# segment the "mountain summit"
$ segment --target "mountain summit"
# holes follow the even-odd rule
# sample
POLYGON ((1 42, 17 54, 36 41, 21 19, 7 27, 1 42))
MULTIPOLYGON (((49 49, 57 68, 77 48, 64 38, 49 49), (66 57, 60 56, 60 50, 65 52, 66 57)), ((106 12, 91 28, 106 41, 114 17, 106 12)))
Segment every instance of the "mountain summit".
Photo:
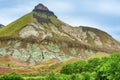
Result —
POLYGON ((40 3, 41 4, 39 4, 36 6, 35 7, 33 10, 33 12, 36 12, 42 14, 42 13, 48 16, 50 15, 54 15, 55 16, 53 12, 48 9, 47 7, 40 3))
POLYGON ((39 4, 36 6, 35 6, 34 10, 42 10, 49 11, 49 9, 47 7, 40 3, 41 4, 39 4))
POLYGON ((33 11, 27 14, 13 22, 6 26, 0 29, 0 56, 5 57, 3 56, 7 56, 11 57, 9 58, 16 61, 13 62, 17 63, 16 65, 28 66, 29 65, 37 65, 41 63, 42 62, 46 62, 44 61, 49 60, 53 62, 61 61, 72 58, 77 58, 81 59, 85 58, 85 59, 97 54, 98 53, 102 53, 109 54, 113 52, 120 52, 120 43, 113 38, 108 34, 105 32, 94 28, 83 26, 75 27, 67 24, 58 19, 55 14, 42 4, 38 4, 33 10, 33 11))
POLYGON ((47 7, 40 3, 41 4, 39 4, 36 6, 35 7, 32 12, 33 12, 33 17, 36 18, 39 23, 43 23, 43 22, 47 23, 51 22, 50 17, 53 16, 57 18, 55 14, 54 16, 54 13, 47 8, 47 7))

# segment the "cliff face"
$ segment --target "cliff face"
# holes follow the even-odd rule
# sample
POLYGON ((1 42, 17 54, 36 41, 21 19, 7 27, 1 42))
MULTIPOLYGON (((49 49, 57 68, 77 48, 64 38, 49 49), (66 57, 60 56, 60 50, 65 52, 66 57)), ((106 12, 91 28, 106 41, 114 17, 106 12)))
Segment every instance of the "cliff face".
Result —
POLYGON ((83 26, 77 27, 73 27, 61 21, 57 18, 55 14, 42 4, 38 4, 33 10, 32 12, 24 16, 5 27, 1 29, 0 30, 0 55, 3 56, 11 56, 13 59, 18 60, 19 63, 21 63, 21 61, 27 63, 24 65, 36 65, 41 62, 43 62, 47 60, 55 59, 57 61, 62 61, 71 58, 75 58, 84 59, 88 58, 93 55, 94 55, 99 52, 109 53, 114 52, 120 52, 120 46, 119 42, 114 39, 109 35, 103 31, 93 28, 83 26))

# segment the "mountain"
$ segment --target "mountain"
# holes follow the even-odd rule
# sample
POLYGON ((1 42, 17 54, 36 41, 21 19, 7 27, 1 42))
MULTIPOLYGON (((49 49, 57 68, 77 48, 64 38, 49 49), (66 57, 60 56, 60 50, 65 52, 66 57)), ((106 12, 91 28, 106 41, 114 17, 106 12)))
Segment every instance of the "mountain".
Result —
POLYGON ((4 26, 5 25, 0 24, 0 28, 4 26))
POLYGON ((69 62, 73 60, 74 61, 73 59, 77 60, 78 59, 86 59, 90 57, 99 53, 99 55, 105 55, 109 54, 113 52, 120 52, 120 43, 113 38, 108 34, 105 32, 92 27, 82 26, 75 27, 67 24, 60 20, 59 20, 57 16, 45 6, 42 4, 38 4, 31 12, 27 14, 8 25, 0 29, 0 53, 1 61, 5 61, 4 62, 0 62, 0 65, 5 66, 30 66, 41 65, 45 65, 50 68, 51 63, 54 67, 56 63, 58 66, 64 64, 60 62, 62 62, 66 60, 71 59, 69 62))

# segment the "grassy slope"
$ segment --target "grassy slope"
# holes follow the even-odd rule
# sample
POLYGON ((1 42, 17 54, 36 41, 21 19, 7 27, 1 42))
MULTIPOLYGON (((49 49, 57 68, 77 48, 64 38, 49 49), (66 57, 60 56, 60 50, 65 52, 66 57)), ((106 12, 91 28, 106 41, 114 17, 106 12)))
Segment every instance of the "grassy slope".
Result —
POLYGON ((106 41, 111 40, 111 41, 115 39, 112 38, 112 36, 105 32, 96 28, 94 28, 83 26, 79 26, 82 27, 83 31, 90 31, 94 32, 97 36, 99 36, 101 41, 102 41, 103 44, 106 44, 106 41))
POLYGON ((27 14, 24 16, 15 21, 1 29, 0 30, 0 36, 13 36, 14 35, 15 36, 18 31, 26 25, 32 21, 32 13, 28 13, 30 14, 27 14))
POLYGON ((11 60, 9 56, 1 57, 0 55, 0 66, 4 66, 8 67, 9 64, 13 66, 14 65, 16 64, 12 61, 11 60))

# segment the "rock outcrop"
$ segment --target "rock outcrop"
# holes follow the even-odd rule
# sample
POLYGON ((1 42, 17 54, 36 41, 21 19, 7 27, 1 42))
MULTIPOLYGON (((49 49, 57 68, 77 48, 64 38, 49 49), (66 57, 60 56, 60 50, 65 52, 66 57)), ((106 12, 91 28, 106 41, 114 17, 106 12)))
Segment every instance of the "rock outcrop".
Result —
POLYGON ((39 4, 36 6, 35 6, 34 10, 40 10, 49 11, 49 9, 47 7, 40 3, 41 4, 39 4))
POLYGON ((36 13, 42 14, 42 13, 46 15, 47 16, 53 16, 58 17, 56 15, 45 6, 43 4, 39 4, 36 6, 35 7, 33 10, 33 12, 38 12, 36 13))

